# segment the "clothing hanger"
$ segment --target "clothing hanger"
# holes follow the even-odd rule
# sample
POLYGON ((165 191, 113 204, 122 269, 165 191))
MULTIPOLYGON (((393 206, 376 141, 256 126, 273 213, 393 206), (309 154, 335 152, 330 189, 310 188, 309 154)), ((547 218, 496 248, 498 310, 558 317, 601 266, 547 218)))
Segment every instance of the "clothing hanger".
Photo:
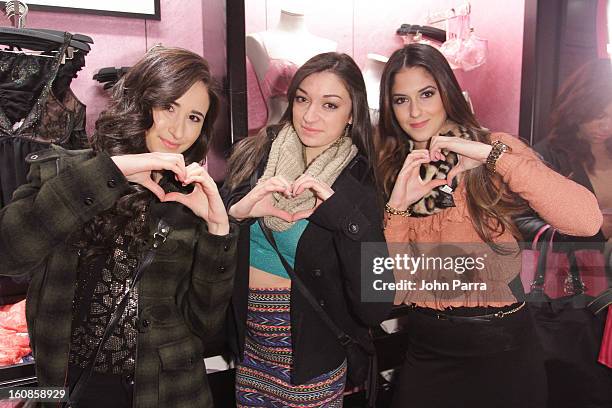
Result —
POLYGON ((423 36, 430 38, 439 42, 444 42, 446 39, 446 31, 435 27, 426 26, 409 24, 403 24, 396 30, 396 34, 402 36, 406 36, 419 33, 423 36))
POLYGON ((93 79, 100 83, 104 84, 103 89, 108 89, 112 87, 130 68, 125 66, 120 68, 112 67, 107 67, 101 68, 95 75, 94 73, 93 79))
MULTIPOLYGON (((95 44, 92 38, 88 36, 83 34, 82 34, 77 33, 73 34, 72 39, 78 41, 85 43, 91 44, 95 44)), ((57 30, 46 29, 34 28, 28 28, 31 30, 38 31, 46 33, 53 34, 60 36, 64 36, 64 32, 57 30)))
POLYGON ((428 11, 428 15, 426 19, 428 24, 435 24, 450 20, 462 16, 471 15, 471 4, 468 2, 465 3, 460 5, 459 6, 444 10, 435 12, 432 13, 428 11))
MULTIPOLYGON (((36 51, 52 51, 58 49, 64 42, 64 32, 56 31, 62 35, 49 32, 31 29, 19 28, 0 27, 0 44, 16 47, 20 49, 25 48, 36 51)), ((70 42, 70 47, 83 51, 84 53, 88 53, 91 49, 87 43, 77 40, 73 38, 70 42)))
MULTIPOLYGON (((44 29, 25 29, 25 18, 28 12, 27 4, 21 1, 7 1, 5 7, 5 13, 12 23, 14 27, 0 27, 0 44, 6 45, 20 49, 25 48, 36 51, 52 51, 57 49, 64 44, 66 33, 61 31, 44 29)), ((90 37, 79 34, 75 35, 71 35, 70 47, 87 53, 91 49, 88 43, 94 43, 90 37)))

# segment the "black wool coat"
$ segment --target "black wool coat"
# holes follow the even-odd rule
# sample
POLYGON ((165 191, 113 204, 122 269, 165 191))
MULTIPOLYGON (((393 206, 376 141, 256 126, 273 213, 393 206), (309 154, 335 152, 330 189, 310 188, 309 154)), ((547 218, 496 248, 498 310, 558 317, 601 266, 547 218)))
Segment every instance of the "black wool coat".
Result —
MULTIPOLYGON (((392 307, 394 293, 378 294, 385 298, 376 302, 362 301, 362 288, 371 287, 373 279, 379 279, 385 282, 393 282, 393 273, 388 269, 379 276, 368 272, 367 265, 362 277, 362 244, 374 242, 379 243, 377 256, 387 256, 379 197, 371 179, 364 157, 358 155, 345 168, 331 187, 335 192, 329 199, 322 203, 308 219, 309 223, 298 242, 294 268, 295 272, 338 327, 368 348, 373 348, 367 328, 377 325, 387 317, 392 307)), ((292 345, 292 366, 291 379, 293 384, 302 384, 339 366, 346 357, 343 347, 300 292, 292 285, 290 310, 292 345)), ((250 226, 257 219, 250 219, 240 223, 237 253, 238 257, 235 283, 228 325, 231 348, 239 360, 243 358, 246 328, 249 281, 250 226)), ((232 190, 226 187, 221 192, 228 209, 251 190, 251 182, 247 180, 232 190)), ((262 174, 266 161, 265 157, 258 166, 258 175, 262 174)), ((371 259, 363 259, 364 263, 371 264, 371 259)))

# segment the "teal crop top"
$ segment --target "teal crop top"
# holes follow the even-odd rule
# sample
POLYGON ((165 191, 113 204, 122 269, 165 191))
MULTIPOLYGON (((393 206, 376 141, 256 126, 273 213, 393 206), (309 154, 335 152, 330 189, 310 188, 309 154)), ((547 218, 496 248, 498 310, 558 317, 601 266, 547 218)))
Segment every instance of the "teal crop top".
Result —
MULTIPOLYGON (((281 277, 289 279, 290 278, 276 252, 267 240, 258 222, 254 222, 250 227, 250 266, 281 277)), ((292 267, 294 267, 298 242, 302 234, 308 225, 308 221, 304 219, 296 222, 290 229, 280 232, 272 231, 274 238, 281 253, 292 267)))

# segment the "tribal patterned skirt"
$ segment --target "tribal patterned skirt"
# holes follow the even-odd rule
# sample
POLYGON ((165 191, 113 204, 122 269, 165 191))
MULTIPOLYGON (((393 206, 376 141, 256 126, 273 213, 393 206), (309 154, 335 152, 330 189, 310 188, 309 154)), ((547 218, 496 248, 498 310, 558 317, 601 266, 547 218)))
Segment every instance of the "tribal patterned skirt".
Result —
POLYGON ((292 358, 291 327, 290 322, 290 289, 256 289, 250 288, 249 293, 247 323, 247 331, 243 361, 236 368, 236 403, 238 407, 342 407, 346 376, 346 362, 330 372, 321 375, 304 384, 294 386, 290 381, 292 358))

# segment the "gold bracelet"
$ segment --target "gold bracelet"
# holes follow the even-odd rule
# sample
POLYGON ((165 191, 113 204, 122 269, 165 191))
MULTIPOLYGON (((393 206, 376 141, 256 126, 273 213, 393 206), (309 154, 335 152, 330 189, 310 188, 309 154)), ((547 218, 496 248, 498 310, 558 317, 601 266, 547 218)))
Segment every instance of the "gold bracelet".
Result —
POLYGON ((501 157, 503 153, 512 151, 509 146, 498 140, 492 143, 492 148, 486 160, 486 167, 490 172, 495 173, 496 171, 496 164, 497 160, 501 157))
POLYGON ((385 211, 390 214, 395 215, 399 215, 405 217, 409 217, 413 214, 411 214, 411 209, 410 205, 406 210, 401 210, 391 207, 387 202, 385 205, 385 211))

